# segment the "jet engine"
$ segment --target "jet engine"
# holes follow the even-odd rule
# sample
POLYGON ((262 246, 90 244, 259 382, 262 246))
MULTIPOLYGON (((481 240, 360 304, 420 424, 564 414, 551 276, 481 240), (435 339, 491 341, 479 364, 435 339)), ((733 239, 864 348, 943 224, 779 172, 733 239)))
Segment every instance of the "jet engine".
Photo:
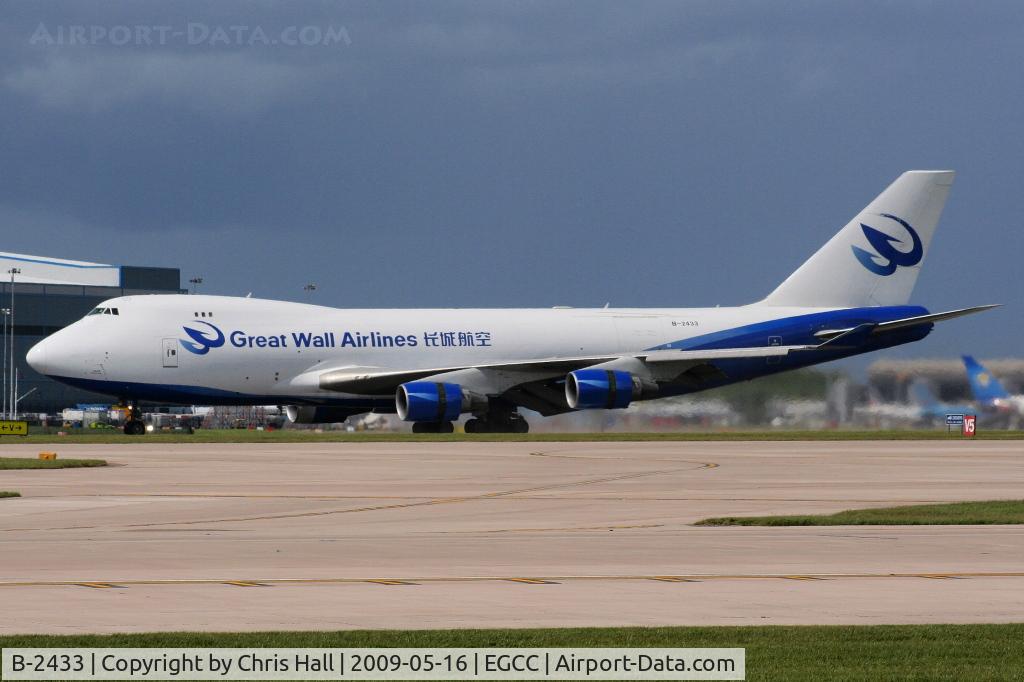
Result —
POLYGON ((303 424, 333 423, 342 422, 352 415, 367 411, 368 410, 358 410, 354 411, 350 408, 331 406, 288 405, 285 409, 288 420, 292 423, 303 424))
POLYGON ((415 381, 400 385, 396 391, 396 411, 402 420, 416 422, 448 422, 457 419, 461 413, 472 411, 474 407, 482 398, 463 390, 459 384, 443 382, 415 381))
POLYGON ((573 409, 610 409, 627 407, 634 398, 639 398, 643 390, 643 386, 640 380, 627 371, 598 369, 594 368, 577 370, 569 373, 566 378, 565 394, 568 405, 573 409))

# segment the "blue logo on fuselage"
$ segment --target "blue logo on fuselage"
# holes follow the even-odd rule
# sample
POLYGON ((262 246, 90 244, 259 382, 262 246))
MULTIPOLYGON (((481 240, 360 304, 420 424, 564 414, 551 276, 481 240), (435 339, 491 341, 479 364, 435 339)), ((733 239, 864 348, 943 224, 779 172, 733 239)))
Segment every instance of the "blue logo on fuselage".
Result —
POLYGON ((214 336, 210 336, 202 331, 185 326, 183 326, 184 331, 193 341, 179 339, 181 346, 190 352, 199 355, 207 354, 211 348, 215 348, 223 346, 225 342, 225 336, 221 330, 210 323, 198 320, 194 320, 194 324, 202 324, 212 329, 215 334, 214 336))
POLYGON ((894 237, 862 223, 861 227, 870 245, 874 248, 876 254, 856 246, 851 246, 854 254, 861 264, 870 271, 881 276, 888 276, 894 273, 899 266, 908 267, 918 264, 923 256, 923 245, 916 231, 905 221, 891 214, 879 214, 883 217, 888 218, 900 224, 909 234, 912 240, 912 245, 910 251, 900 251, 893 247, 894 242, 904 244, 904 240, 894 237), (878 263, 877 258, 885 259, 885 263, 878 263))

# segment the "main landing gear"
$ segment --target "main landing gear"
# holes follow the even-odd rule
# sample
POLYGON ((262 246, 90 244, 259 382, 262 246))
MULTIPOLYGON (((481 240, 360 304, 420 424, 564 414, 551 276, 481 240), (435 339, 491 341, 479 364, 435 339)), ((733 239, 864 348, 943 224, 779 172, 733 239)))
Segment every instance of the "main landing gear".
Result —
POLYGON ((465 433, 529 433, 529 424, 518 412, 515 407, 498 400, 493 399, 489 401, 487 412, 467 421, 465 427, 465 433))
POLYGON ((413 433, 453 433, 454 429, 452 422, 448 421, 442 422, 414 422, 412 428, 413 433))
POLYGON ((127 435, 135 435, 133 436, 145 435, 146 432, 145 425, 141 418, 141 414, 135 401, 132 401, 126 412, 126 420, 122 431, 127 435))
MULTIPOLYGON (((529 433, 529 424, 518 412, 516 406, 497 399, 489 399, 486 411, 468 420, 465 424, 465 433, 529 433)), ((454 429, 452 422, 447 421, 441 422, 414 422, 412 428, 413 433, 452 433, 454 429)))

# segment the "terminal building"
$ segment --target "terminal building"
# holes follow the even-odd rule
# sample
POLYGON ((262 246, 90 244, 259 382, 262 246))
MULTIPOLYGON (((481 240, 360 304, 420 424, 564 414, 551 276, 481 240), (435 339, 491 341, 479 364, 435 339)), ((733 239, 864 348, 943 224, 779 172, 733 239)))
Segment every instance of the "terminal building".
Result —
POLYGON ((59 383, 37 373, 25 363, 25 354, 36 342, 79 319, 105 299, 127 295, 186 293, 180 287, 180 270, 175 268, 121 266, 0 252, 0 323, 3 329, 4 385, 9 388, 11 379, 10 358, 12 340, 17 382, 18 412, 58 414, 65 408, 81 404, 111 404, 112 397, 88 392, 59 383))

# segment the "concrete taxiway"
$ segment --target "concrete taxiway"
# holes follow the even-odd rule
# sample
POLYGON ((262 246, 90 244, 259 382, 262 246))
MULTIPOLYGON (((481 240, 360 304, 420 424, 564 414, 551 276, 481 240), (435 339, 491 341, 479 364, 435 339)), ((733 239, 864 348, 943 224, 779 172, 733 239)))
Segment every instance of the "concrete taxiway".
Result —
MULTIPOLYGON (((707 516, 838 511, 849 508, 963 500, 1021 498, 1024 481, 1024 443, 985 441, 860 442, 346 443, 259 445, 153 445, 140 440, 125 445, 55 445, 60 457, 103 457, 113 465, 103 469, 0 471, 0 490, 19 490, 23 498, 0 500, 0 633, 74 633, 131 631, 572 626, 607 625, 1001 622, 1024 621, 1024 526, 719 528, 690 525, 707 516)), ((35 456, 40 447, 4 445, 4 456, 35 456)))

